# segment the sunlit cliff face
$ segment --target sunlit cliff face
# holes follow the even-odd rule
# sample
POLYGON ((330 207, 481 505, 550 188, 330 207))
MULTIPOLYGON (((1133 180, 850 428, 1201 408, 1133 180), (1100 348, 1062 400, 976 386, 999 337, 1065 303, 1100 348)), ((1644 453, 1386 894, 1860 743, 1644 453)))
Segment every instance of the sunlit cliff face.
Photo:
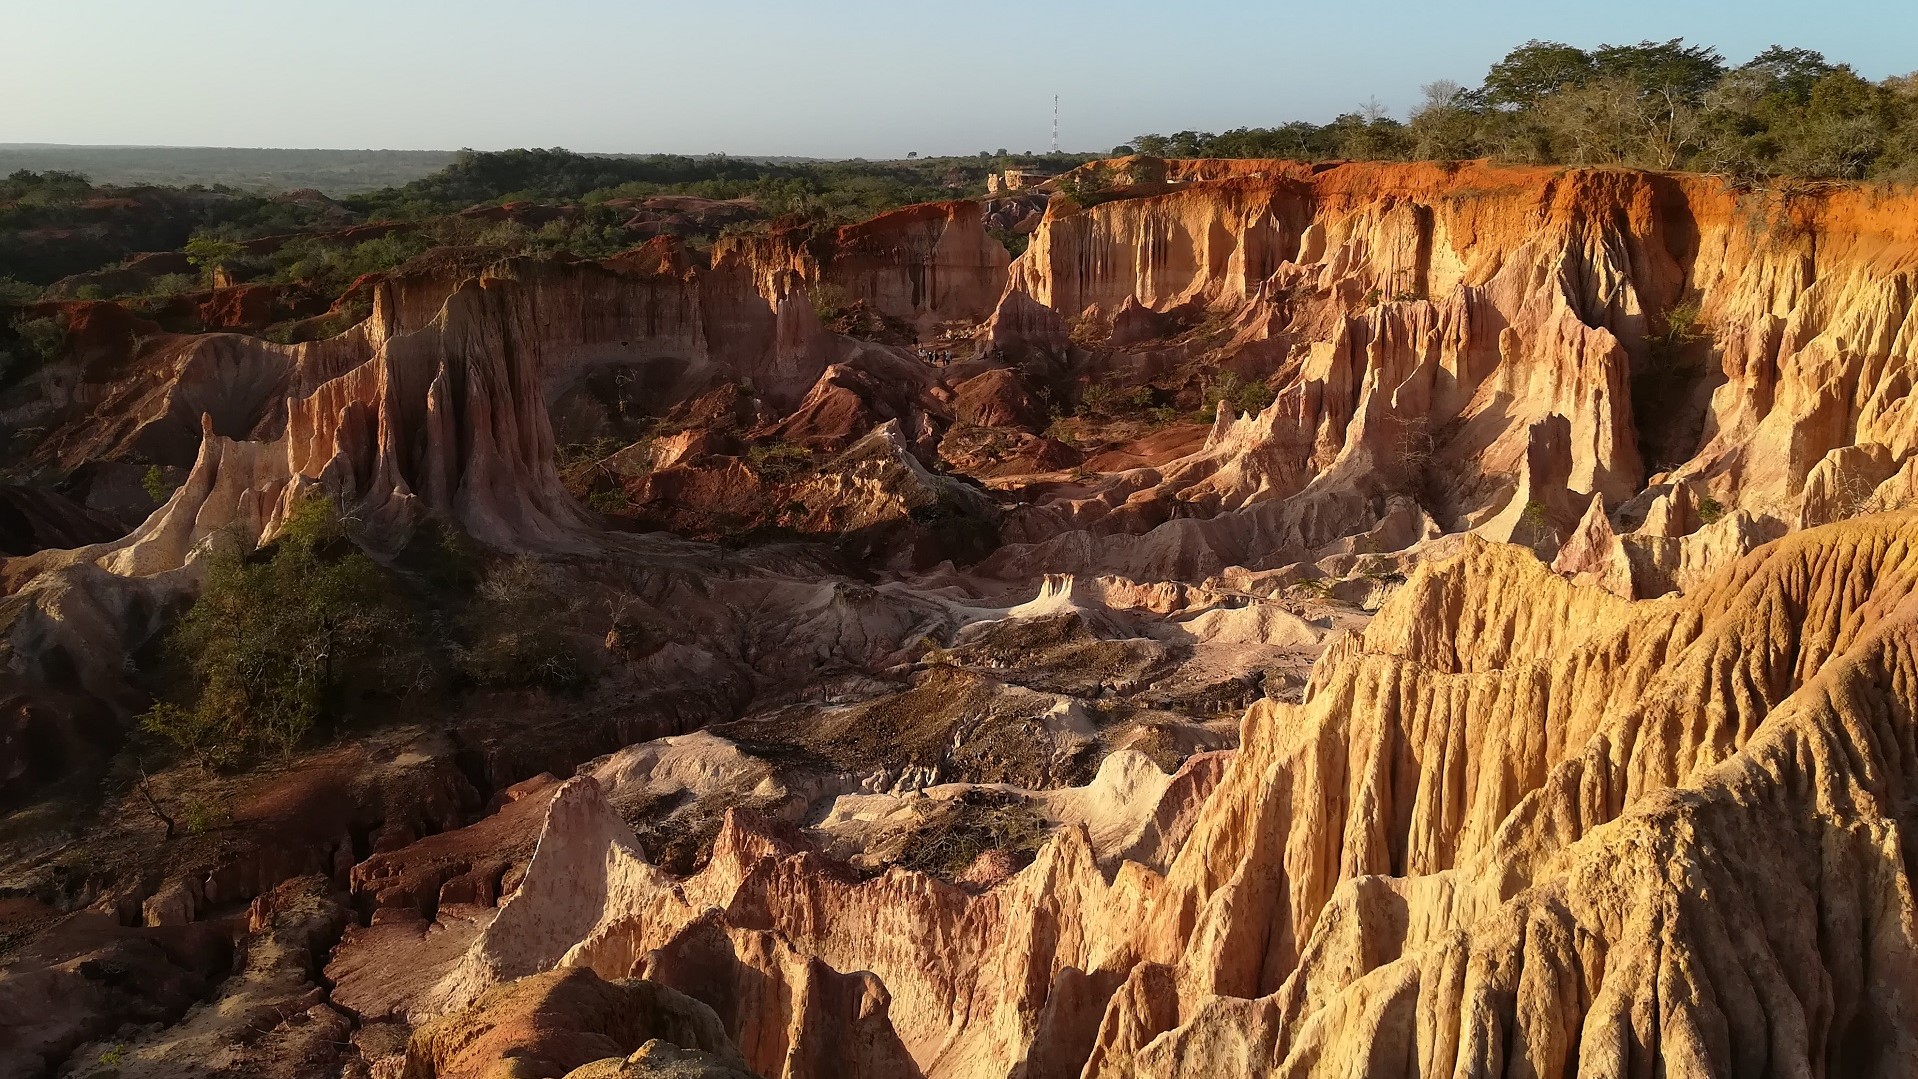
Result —
MULTIPOLYGON (((43 451, 75 464, 141 447, 198 446, 184 484, 125 538, 11 560, 10 678, 87 698, 117 723, 139 695, 127 660, 195 590, 214 543, 269 544, 305 497, 335 499, 361 545, 404 569, 433 528, 549 573, 598 680, 577 696, 478 693, 427 721, 347 736, 299 769, 231 781, 256 805, 205 858, 88 885, 104 926, 137 941, 252 901, 247 934, 313 953, 179 998, 302 1000, 355 1024, 354 1061, 376 1075, 482 1076, 511 1056, 559 1075, 667 1074, 605 1063, 661 1038, 725 1075, 1134 1078, 1219 1075, 1899 1075, 1918 1053, 1911 860, 1918 450, 1918 202, 1874 187, 1741 195, 1708 178, 1607 170, 1128 160, 1052 198, 1024 253, 1010 261, 973 202, 928 204, 833 232, 729 236, 698 257, 666 240, 613 260, 423 264, 372 284, 370 316, 332 339, 285 346, 233 334, 167 335, 77 394, 43 451), (335 829, 296 829, 349 802, 335 829), (351 799, 314 778, 353 774, 351 799)), ((220 1032, 184 1004, 126 1051, 155 1070, 220 1032)))

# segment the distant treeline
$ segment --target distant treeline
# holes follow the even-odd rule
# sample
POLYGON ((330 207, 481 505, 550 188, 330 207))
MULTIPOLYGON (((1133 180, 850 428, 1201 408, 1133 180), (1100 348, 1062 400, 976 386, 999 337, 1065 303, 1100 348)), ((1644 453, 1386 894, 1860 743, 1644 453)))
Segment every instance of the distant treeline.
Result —
POLYGON ((751 197, 772 214, 802 213, 823 221, 853 221, 911 203, 984 194, 987 174, 1009 167, 1061 172, 1090 159, 1093 155, 1039 155, 984 151, 972 156, 923 158, 894 161, 786 161, 713 155, 597 156, 553 148, 484 152, 462 151, 450 165, 419 180, 346 200, 351 207, 372 217, 420 218, 487 202, 523 200, 598 203, 611 199, 680 194, 722 199, 751 197))
POLYGON ((1918 180, 1918 73, 1873 82, 1814 51, 1775 46, 1733 68, 1716 49, 1675 40, 1586 49, 1556 42, 1531 40, 1496 62, 1476 89, 1445 80, 1424 86, 1424 100, 1403 123, 1373 104, 1323 125, 1295 122, 1272 128, 1142 135, 1113 151, 1161 156, 1326 159, 1446 160, 1487 157, 1522 163, 1626 166, 1719 173, 1749 182, 1778 178, 1918 180))
POLYGON ((0 177, 23 171, 77 173, 104 187, 158 186, 162 187, 223 186, 261 193, 313 188, 335 197, 403 184, 451 163, 456 153, 449 151, 30 145, 0 143, 0 177))
MULTIPOLYGON (((562 250, 590 256, 608 255, 632 242, 620 226, 628 215, 606 204, 616 199, 671 194, 754 199, 765 218, 797 214, 820 227, 853 222, 911 203, 985 195, 987 175, 1008 168, 1061 172, 1094 157, 982 151, 976 155, 891 161, 837 161, 666 155, 630 156, 588 155, 557 148, 451 153, 443 167, 400 183, 340 199, 338 203, 219 184, 122 188, 69 169, 22 169, 0 174, 0 303, 37 299, 41 287, 65 276, 106 268, 135 252, 172 250, 197 240, 208 265, 240 261, 213 252, 261 236, 333 229, 354 220, 431 223, 404 237, 369 241, 351 253, 304 241, 285 245, 259 269, 269 281, 310 281, 325 291, 335 291, 355 275, 388 268, 432 243, 482 243, 529 251, 562 250), (472 206, 516 201, 583 204, 586 213, 532 232, 511 223, 495 227, 449 216, 472 206)), ((174 292, 196 284, 169 278, 163 285, 174 292)))
MULTIPOLYGON (((79 171, 22 169, 0 176, 0 303, 34 301, 44 286, 67 276, 114 267, 132 253, 187 248, 197 267, 222 266, 251 280, 304 284, 333 295, 361 274, 388 269, 435 244, 476 244, 532 253, 561 250, 591 257, 606 256, 633 243, 617 200, 669 194, 755 201, 762 221, 794 214, 819 227, 858 221, 911 203, 984 195, 990 173, 1010 168, 1060 173, 1095 155, 1015 154, 1002 150, 957 157, 830 161, 678 155, 616 156, 537 148, 494 152, 458 151, 428 175, 338 200, 269 194, 225 185, 125 188, 100 183, 79 171), (267 255, 243 255, 238 245, 261 236, 334 230, 354 220, 415 222, 414 230, 345 247, 315 237, 290 240, 267 255), (472 206, 520 201, 581 205, 585 212, 536 228, 457 215, 472 206)), ((163 297, 206 285, 207 273, 192 278, 172 274, 143 286, 163 297)), ((83 299, 110 287, 95 283, 83 299)))

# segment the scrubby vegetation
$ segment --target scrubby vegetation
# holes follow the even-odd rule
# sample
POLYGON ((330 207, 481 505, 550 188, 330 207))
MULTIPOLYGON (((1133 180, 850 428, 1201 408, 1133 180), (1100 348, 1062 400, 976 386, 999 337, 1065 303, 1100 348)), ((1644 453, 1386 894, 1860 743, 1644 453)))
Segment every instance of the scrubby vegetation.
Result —
POLYGON ((1558 42, 1531 40, 1496 62, 1475 89, 1447 80, 1426 85, 1423 102, 1401 123, 1374 101, 1325 125, 1294 121, 1277 127, 1142 135, 1114 150, 1175 157, 1437 160, 1489 157, 1524 163, 1627 166, 1722 173, 1747 182, 1777 178, 1918 180, 1918 72, 1874 82, 1812 50, 1773 46, 1742 65, 1731 66, 1716 49, 1675 39, 1585 49, 1558 42))
POLYGON ((224 767, 291 752, 311 737, 341 728, 401 700, 430 705, 464 686, 573 690, 585 685, 589 675, 573 631, 577 607, 554 585, 548 569, 529 559, 487 562, 462 534, 428 527, 394 565, 375 560, 355 543, 332 500, 316 496, 299 505, 274 541, 249 554, 230 543, 210 551, 202 592, 170 630, 161 648, 159 701, 141 718, 141 728, 208 767, 224 767))
POLYGON ((1219 404, 1228 403, 1240 414, 1255 414, 1270 406, 1276 396, 1274 390, 1264 381, 1242 379, 1236 372, 1226 370, 1215 373, 1206 383, 1200 417, 1203 422, 1209 422, 1216 417, 1219 404))
POLYGON ((747 450, 747 465, 767 483, 776 485, 792 482, 814 471, 817 466, 812 452, 803 445, 781 441, 773 441, 752 446, 747 450))
POLYGON ((418 624, 384 569, 351 543, 330 500, 314 499, 301 504, 273 544, 244 557, 229 546, 211 554, 201 594, 170 634, 165 647, 180 685, 172 698, 158 703, 142 718, 142 727, 211 766, 271 752, 288 753, 317 727, 337 721, 361 696, 404 693, 419 677, 425 660, 418 647, 418 624))
POLYGON ((992 850, 1005 854, 1014 868, 1030 861, 1049 833, 1045 821, 1028 799, 1015 793, 981 789, 967 791, 933 810, 906 840, 898 864, 902 867, 951 879, 958 877, 982 855, 992 850))
POLYGON ((64 347, 66 332, 58 319, 47 316, 34 317, 22 315, 14 317, 6 326, 6 334, 0 337, 0 387, 12 385, 58 355, 64 347))
POLYGON ((252 237, 292 232, 314 226, 322 220, 325 203, 265 196, 224 188, 115 188, 94 186, 87 177, 71 172, 18 170, 0 180, 0 277, 35 285, 112 265, 133 252, 179 250, 196 232, 221 228, 252 237))
POLYGON ((456 155, 449 151, 120 146, 13 146, 0 147, 0 174, 21 171, 63 171, 84 174, 97 182, 116 185, 221 185, 252 191, 316 189, 335 196, 402 184, 445 166, 456 155))
POLYGON ((522 557, 496 565, 481 577, 474 597, 460 616, 461 641, 453 650, 459 670, 477 685, 499 687, 539 687, 558 690, 574 690, 586 684, 587 674, 569 626, 575 605, 556 587, 549 570, 536 560, 522 557))

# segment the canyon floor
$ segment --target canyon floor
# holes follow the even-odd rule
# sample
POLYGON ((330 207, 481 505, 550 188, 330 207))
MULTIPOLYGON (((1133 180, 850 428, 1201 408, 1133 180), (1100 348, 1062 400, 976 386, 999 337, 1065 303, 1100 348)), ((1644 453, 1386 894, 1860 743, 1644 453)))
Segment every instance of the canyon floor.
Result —
POLYGON ((621 207, 636 243, 607 259, 439 246, 322 302, 242 281, 153 309, 115 300, 43 299, 23 311, 60 329, 62 350, 0 394, 14 482, 0 488, 4 607, 0 773, 0 1073, 68 1077, 1140 1079, 1183 1076, 1888 1076, 1918 1073, 1918 272, 1918 197, 1870 185, 1738 190, 1713 177, 1622 170, 1122 158, 1082 165, 1065 183, 908 207, 834 230, 760 217, 743 203, 666 196, 621 207), (405 647, 381 637, 350 709, 276 749, 213 759, 150 721, 179 683, 181 626, 219 627, 195 597, 295 558, 363 573, 405 618, 405 647))

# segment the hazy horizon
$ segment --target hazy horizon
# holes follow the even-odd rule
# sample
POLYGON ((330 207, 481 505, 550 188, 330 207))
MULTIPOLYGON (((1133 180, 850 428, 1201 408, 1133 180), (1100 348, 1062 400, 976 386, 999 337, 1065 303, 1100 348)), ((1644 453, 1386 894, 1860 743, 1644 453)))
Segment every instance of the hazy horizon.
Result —
POLYGON ((535 13, 495 0, 393 4, 340 0, 319 20, 307 9, 219 0, 176 0, 160 18, 149 5, 108 0, 86 5, 16 5, 7 22, 20 50, 0 72, 0 98, 31 105, 0 113, 0 143, 108 147, 435 150, 560 146, 583 152, 877 159, 1049 148, 1053 94, 1060 95, 1061 149, 1100 153, 1143 132, 1269 126, 1296 119, 1324 122, 1371 99, 1403 117, 1425 83, 1444 78, 1473 86, 1497 57, 1531 37, 1588 45, 1677 37, 1717 47, 1735 65, 1773 43, 1815 49, 1875 80, 1918 66, 1909 46, 1918 18, 1887 0, 1838 0, 1826 5, 1630 0, 1601 9, 1544 10, 1517 0, 1495 0, 1462 10, 1387 0, 1354 17, 1351 8, 1202 0, 1176 5, 1125 0, 1044 8, 987 0, 958 12, 906 10, 872 0, 843 0, 799 10, 765 0, 740 0, 725 12, 654 2, 555 0, 535 13))

